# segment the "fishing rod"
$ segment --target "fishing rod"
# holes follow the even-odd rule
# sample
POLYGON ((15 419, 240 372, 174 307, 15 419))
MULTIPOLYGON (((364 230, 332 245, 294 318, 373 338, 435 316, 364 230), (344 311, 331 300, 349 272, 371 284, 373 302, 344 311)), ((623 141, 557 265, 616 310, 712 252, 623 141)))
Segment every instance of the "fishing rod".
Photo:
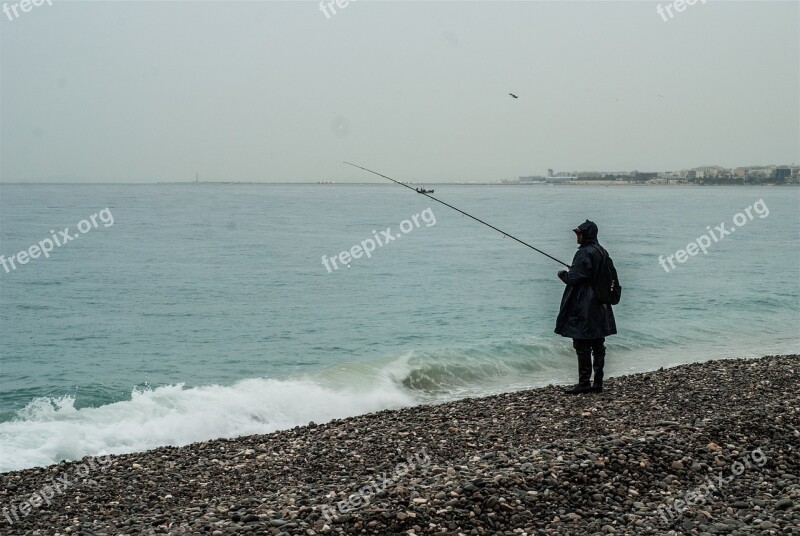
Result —
POLYGON ((377 172, 349 162, 344 163, 363 170, 378 176, 382 177, 407 188, 419 194, 423 195, 460 213, 472 219, 497 231, 503 235, 508 237, 557 262, 569 268, 569 265, 520 239, 519 239, 492 225, 456 207, 434 197, 422 191, 416 189, 408 185, 377 172))

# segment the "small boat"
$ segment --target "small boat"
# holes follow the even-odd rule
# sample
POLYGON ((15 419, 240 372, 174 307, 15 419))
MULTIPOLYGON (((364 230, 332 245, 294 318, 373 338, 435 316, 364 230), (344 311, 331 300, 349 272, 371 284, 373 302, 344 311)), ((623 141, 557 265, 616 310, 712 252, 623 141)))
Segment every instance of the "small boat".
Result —
POLYGON ((416 188, 417 193, 426 194, 434 193, 434 189, 428 190, 424 188, 416 188))

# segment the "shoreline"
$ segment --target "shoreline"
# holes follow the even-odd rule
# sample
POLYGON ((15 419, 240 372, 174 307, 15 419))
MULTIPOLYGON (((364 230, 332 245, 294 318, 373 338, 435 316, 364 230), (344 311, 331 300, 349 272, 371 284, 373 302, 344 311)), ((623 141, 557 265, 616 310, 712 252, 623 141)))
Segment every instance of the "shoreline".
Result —
MULTIPOLYGON (((425 182, 424 185, 435 186, 586 186, 636 186, 669 187, 687 186, 694 187, 748 187, 752 188, 769 187, 787 187, 796 188, 800 187, 800 183, 767 183, 729 184, 721 183, 717 184, 709 183, 653 183, 629 180, 586 180, 582 181, 566 181, 545 183, 493 182, 425 182)), ((163 185, 252 185, 275 186, 389 186, 393 185, 376 182, 360 182, 338 181, 327 182, 311 181, 296 182, 238 181, 210 181, 190 181, 113 182, 18 182, 0 181, 0 185, 34 186, 82 186, 93 185, 116 186, 163 185)), ((422 184, 422 181, 404 181, 407 185, 422 184)))
POLYGON ((675 533, 800 534, 800 355, 697 362, 656 371, 608 378, 605 393, 568 396, 555 386, 374 413, 262 435, 212 440, 179 447, 163 447, 140 453, 93 458, 0 474, 0 533, 7 534, 157 534, 413 534, 658 534, 675 533))

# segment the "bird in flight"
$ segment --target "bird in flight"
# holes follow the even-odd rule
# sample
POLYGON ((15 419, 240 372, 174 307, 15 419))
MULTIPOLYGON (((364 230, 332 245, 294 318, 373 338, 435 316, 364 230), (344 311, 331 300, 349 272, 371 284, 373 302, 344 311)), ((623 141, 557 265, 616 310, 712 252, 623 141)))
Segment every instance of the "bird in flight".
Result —
POLYGON ((512 93, 509 93, 509 95, 516 99, 518 98, 518 96, 512 93))

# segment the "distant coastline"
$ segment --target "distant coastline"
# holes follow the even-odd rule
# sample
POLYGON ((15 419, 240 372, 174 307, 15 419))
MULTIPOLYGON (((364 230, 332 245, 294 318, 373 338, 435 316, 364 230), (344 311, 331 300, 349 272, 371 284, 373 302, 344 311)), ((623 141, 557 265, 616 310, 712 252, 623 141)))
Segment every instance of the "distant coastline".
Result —
MULTIPOLYGON (((749 187, 775 186, 780 187, 799 187, 800 183, 713 183, 691 182, 672 182, 668 183, 635 181, 631 180, 608 181, 604 180, 574 180, 543 183, 528 183, 495 181, 477 182, 439 182, 425 181, 424 185, 437 186, 510 186, 530 187, 553 186, 629 186, 687 187, 722 187, 726 186, 749 187)), ((210 185, 250 185, 273 186, 382 186, 390 187, 393 185, 376 182, 278 182, 256 181, 201 181, 197 183, 193 181, 114 182, 24 182, 20 181, 8 182, 0 181, 0 186, 66 186, 111 185, 139 186, 156 185, 184 185, 188 186, 201 184, 210 185)), ((423 184, 420 182, 407 182, 407 184, 423 184)))
MULTIPOLYGON (((496 185, 512 186, 570 185, 613 186, 627 185, 644 186, 800 186, 800 165, 793 164, 771 165, 728 168, 720 166, 707 166, 671 171, 644 172, 636 170, 630 171, 555 171, 549 168, 546 175, 520 176, 514 179, 483 179, 447 181, 420 177, 404 178, 398 176, 398 181, 408 185, 496 185)), ((272 185, 357 185, 384 184, 379 181, 337 181, 329 178, 301 181, 268 181, 228 179, 224 180, 200 180, 199 172, 189 180, 161 179, 140 181, 130 178, 120 181, 81 181, 73 175, 33 178, 28 181, 0 181, 0 184, 27 184, 58 185, 77 184, 173 184, 272 185)))

